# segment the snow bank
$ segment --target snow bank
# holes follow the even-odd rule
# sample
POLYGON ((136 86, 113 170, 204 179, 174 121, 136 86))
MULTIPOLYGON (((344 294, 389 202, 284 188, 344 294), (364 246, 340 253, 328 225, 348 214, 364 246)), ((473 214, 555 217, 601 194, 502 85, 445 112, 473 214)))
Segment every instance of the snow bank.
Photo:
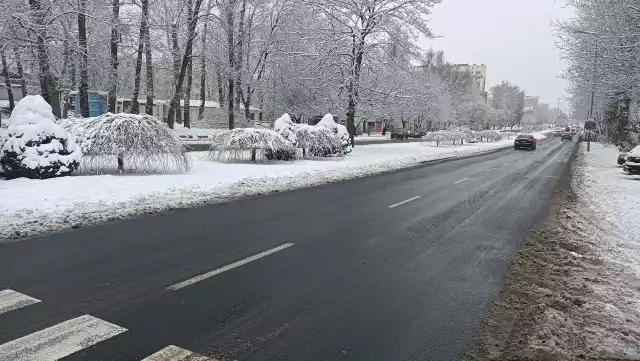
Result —
POLYGON ((413 143, 368 145, 356 147, 350 156, 345 158, 333 158, 323 161, 304 160, 293 163, 287 162, 278 162, 270 164, 239 164, 217 163, 206 160, 206 152, 192 153, 193 167, 189 173, 183 174, 112 175, 74 176, 39 182, 23 179, 0 182, 0 238, 11 238, 93 223, 124 218, 133 215, 160 211, 174 208, 195 206, 200 204, 222 202, 248 196, 284 191, 392 171, 439 159, 461 157, 513 146, 511 140, 494 143, 481 143, 455 147, 431 147, 413 143))

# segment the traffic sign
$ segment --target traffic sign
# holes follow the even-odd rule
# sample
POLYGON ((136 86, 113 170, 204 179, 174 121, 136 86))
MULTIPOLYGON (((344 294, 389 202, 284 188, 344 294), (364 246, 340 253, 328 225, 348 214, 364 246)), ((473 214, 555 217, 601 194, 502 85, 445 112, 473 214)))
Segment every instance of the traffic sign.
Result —
POLYGON ((66 78, 61 78, 58 83, 60 89, 71 90, 72 88, 72 83, 70 79, 66 78))

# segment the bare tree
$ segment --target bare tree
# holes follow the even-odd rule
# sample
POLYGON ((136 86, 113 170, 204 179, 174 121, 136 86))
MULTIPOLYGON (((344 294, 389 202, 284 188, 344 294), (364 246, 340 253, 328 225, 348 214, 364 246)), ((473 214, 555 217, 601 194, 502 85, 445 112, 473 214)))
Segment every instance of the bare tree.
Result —
POLYGON ((12 112, 15 106, 14 97, 13 93, 11 80, 9 75, 7 59, 5 53, 5 48, 0 48, 0 60, 2 69, 2 74, 7 89, 7 93, 9 102, 9 108, 12 112))
POLYGON ((79 0, 78 5, 78 13, 77 17, 78 27, 78 43, 80 54, 79 65, 80 81, 78 90, 80 112, 81 116, 86 118, 89 117, 88 83, 88 52, 87 41, 86 18, 87 5, 85 0, 79 0))
POLYGON ((39 68, 39 72, 40 88, 42 97, 51 105, 54 115, 59 118, 61 114, 60 100, 58 95, 57 86, 54 78, 47 48, 47 24, 45 20, 46 15, 46 11, 42 6, 40 0, 29 0, 29 4, 31 11, 31 15, 35 30, 35 34, 37 47, 36 51, 39 68))
POLYGON ((174 128, 175 113, 175 109, 179 108, 179 96, 182 91, 182 86, 186 73, 187 67, 191 57, 197 24, 200 17, 200 10, 203 0, 195 0, 195 4, 193 4, 193 0, 188 0, 187 5, 191 10, 192 16, 189 17, 187 32, 187 39, 183 55, 181 60, 181 64, 178 78, 175 85, 174 94, 171 100, 169 107, 167 122, 170 128, 174 128))
POLYGON ((119 30, 120 14, 120 0, 111 0, 112 8, 112 13, 111 22, 112 20, 110 43, 110 84, 108 96, 108 108, 109 112, 116 113, 118 77, 118 68, 119 64, 118 53, 118 48, 120 35, 119 30))

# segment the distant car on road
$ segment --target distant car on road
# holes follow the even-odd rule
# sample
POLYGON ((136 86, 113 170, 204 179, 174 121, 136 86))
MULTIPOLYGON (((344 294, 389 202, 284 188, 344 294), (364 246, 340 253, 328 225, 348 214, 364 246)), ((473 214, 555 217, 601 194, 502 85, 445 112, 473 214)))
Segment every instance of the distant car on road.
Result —
POLYGON ((626 161, 623 166, 624 171, 630 174, 640 174, 640 146, 637 146, 631 150, 627 155, 626 161))
POLYGON ((519 149, 526 148, 531 150, 535 150, 537 142, 534 136, 532 135, 518 135, 515 140, 514 143, 514 149, 519 149))
POLYGON ((426 135, 426 131, 421 129, 415 129, 417 130, 413 130, 408 133, 409 137, 414 138, 421 138, 426 135))
POLYGON ((566 131, 564 131, 561 136, 561 141, 567 140, 571 141, 573 140, 573 136, 570 132, 566 131))
POLYGON ((409 138, 409 134, 406 129, 400 128, 396 128, 392 130, 390 136, 391 139, 407 139, 409 138))
POLYGON ((553 134, 554 136, 558 136, 558 137, 562 135, 563 133, 562 129, 558 129, 556 130, 555 130, 553 134))

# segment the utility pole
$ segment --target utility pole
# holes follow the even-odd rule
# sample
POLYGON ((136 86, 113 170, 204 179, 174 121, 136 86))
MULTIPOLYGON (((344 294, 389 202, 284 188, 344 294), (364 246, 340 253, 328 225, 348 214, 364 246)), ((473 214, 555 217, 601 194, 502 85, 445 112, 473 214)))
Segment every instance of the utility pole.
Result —
MULTIPOLYGON (((598 42, 596 37, 594 56, 594 63, 593 70, 592 85, 591 98, 589 114, 589 120, 594 120, 593 117, 594 100, 595 94, 596 79, 597 67, 598 46, 598 42)), ((591 130, 587 130, 587 151, 590 151, 591 130)))
POLYGON ((555 121, 556 127, 558 126, 560 110, 560 102, 561 98, 557 98, 557 104, 556 119, 555 121))

